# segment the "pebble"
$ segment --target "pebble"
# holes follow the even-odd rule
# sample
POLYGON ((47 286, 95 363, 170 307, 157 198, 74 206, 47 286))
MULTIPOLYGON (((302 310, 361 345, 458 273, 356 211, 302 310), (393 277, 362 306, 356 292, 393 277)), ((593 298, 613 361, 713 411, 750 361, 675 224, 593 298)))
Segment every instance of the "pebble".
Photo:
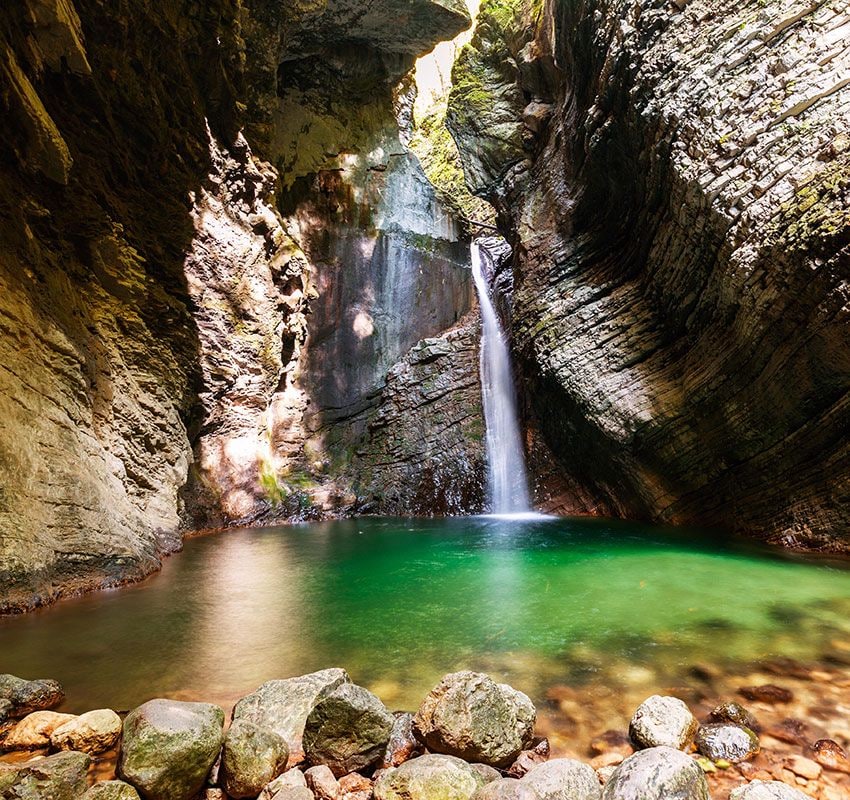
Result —
POLYGON ((796 775, 809 780, 815 780, 820 777, 823 768, 816 762, 803 756, 794 755, 786 758, 782 762, 784 766, 796 775))
POLYGON ((739 688, 739 693, 746 698, 753 701, 758 701, 770 704, 789 703, 794 699, 793 693, 789 690, 785 688, 771 684, 763 684, 763 685, 744 687, 739 688))

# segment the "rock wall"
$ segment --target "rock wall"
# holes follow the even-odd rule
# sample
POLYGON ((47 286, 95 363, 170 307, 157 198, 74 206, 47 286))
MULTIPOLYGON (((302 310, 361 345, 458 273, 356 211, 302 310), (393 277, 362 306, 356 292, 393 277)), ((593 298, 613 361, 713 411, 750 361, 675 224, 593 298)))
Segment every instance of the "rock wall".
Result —
POLYGON ((362 219, 334 219, 335 231, 357 229, 348 246, 364 249, 369 243, 388 255, 371 261, 378 276, 397 263, 391 247, 418 236, 404 268, 424 275, 403 303, 376 294, 374 309, 391 316, 394 332, 418 299, 419 307, 398 347, 371 354, 366 392, 379 395, 384 372, 418 339, 440 333, 468 308, 457 230, 429 194, 416 165, 400 146, 394 109, 405 99, 392 91, 422 51, 470 23, 460 0, 302 3, 166 0, 155 7, 129 0, 27 0, 0 8, 0 238, 0 353, 0 612, 31 607, 67 593, 141 577, 157 567, 162 554, 180 546, 179 526, 287 516, 311 506, 334 506, 284 484, 296 465, 312 468, 304 447, 310 384, 305 349, 312 301, 322 306, 323 265, 312 262, 327 231, 314 228, 304 209, 328 205, 323 183, 332 177, 351 199, 388 190, 394 201, 407 197, 417 216, 408 227, 377 200, 364 231, 362 219), (345 94, 374 100, 356 128, 337 124, 333 101, 345 94), (302 80, 322 65, 333 80, 317 94, 302 80), (346 53, 362 52, 368 69, 358 74, 346 53), (363 168, 349 181, 344 167, 363 153, 363 168), (297 122, 290 112, 298 103, 306 116, 297 122))
POLYGON ((844 3, 782 0, 664 2, 484 0, 476 37, 457 63, 448 116, 473 189, 497 204, 501 224, 516 246, 513 335, 534 417, 565 472, 618 514, 668 522, 716 525, 793 545, 836 547, 846 544, 850 517, 850 332, 848 310, 850 171, 850 27, 844 3))

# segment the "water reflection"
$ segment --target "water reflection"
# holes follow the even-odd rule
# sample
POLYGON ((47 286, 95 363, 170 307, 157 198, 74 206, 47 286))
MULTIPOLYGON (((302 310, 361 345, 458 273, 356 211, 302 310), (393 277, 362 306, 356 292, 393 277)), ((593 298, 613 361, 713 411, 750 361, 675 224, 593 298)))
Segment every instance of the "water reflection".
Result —
POLYGON ((264 681, 334 665, 346 666, 356 680, 375 687, 395 706, 412 706, 443 672, 461 668, 485 669, 541 699, 551 683, 677 680, 695 663, 750 660, 770 655, 815 657, 850 634, 850 572, 777 558, 751 548, 723 547, 693 531, 671 534, 656 529, 591 521, 470 519, 446 520, 359 520, 230 533, 189 541, 183 553, 168 561, 162 573, 141 585, 72 600, 25 617, 0 620, 0 669, 31 677, 57 677, 68 688, 70 711, 108 705, 123 710, 154 696, 202 697, 226 705, 264 681))

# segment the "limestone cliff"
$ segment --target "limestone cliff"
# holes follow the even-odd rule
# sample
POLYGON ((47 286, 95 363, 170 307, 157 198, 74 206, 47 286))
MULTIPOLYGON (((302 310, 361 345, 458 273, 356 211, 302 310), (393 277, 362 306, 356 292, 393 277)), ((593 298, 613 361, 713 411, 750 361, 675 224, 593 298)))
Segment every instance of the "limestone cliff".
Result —
POLYGON ((565 472, 621 515, 675 522, 717 525, 794 545, 839 546, 850 524, 850 334, 847 285, 850 274, 850 20, 839 0, 631 1, 484 0, 476 37, 457 62, 449 118, 473 190, 496 204, 502 227, 516 246, 513 332, 533 414, 565 472))
POLYGON ((394 291, 370 294, 361 311, 374 319, 373 330, 400 331, 399 321, 418 308, 396 344, 370 349, 359 394, 378 397, 385 373, 420 338, 438 334, 467 311, 468 292, 458 232, 399 143, 395 114, 404 104, 404 92, 393 92, 419 53, 470 24, 460 0, 386 0, 366 6, 346 0, 312 3, 168 0, 157 5, 91 0, 27 0, 0 8, 0 237, 0 326, 0 610, 30 607, 75 590, 140 577, 158 566, 160 555, 179 546, 178 526, 287 515, 322 502, 291 490, 292 470, 317 466, 302 447, 314 429, 304 422, 312 388, 304 343, 324 336, 319 320, 309 329, 310 303, 329 304, 327 270, 339 270, 354 283, 333 289, 353 296, 397 262, 386 255, 406 241, 412 248, 405 267, 422 276, 396 308, 394 291), (353 261, 322 249, 329 229, 349 235, 353 261), (408 202, 412 224, 393 215, 400 197, 408 202), (394 205, 380 205, 385 191, 394 205))

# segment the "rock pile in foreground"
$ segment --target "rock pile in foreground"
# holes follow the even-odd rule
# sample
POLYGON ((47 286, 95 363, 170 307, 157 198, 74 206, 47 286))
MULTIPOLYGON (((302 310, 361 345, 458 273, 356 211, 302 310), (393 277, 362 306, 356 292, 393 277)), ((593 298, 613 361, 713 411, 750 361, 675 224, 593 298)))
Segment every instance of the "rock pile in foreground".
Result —
MULTIPOLYGON (((155 698, 130 712, 123 721, 112 711, 100 710, 77 716, 54 712, 64 696, 57 683, 0 676, 0 696, 7 701, 5 722, 0 725, 0 750, 61 751, 46 756, 0 764, 0 797, 4 800, 282 800, 711 800, 705 772, 753 758, 759 751, 758 724, 747 710, 734 702, 718 706, 703 725, 678 698, 655 695, 642 702, 631 720, 628 752, 602 766, 566 758, 548 759, 548 742, 534 738, 536 711, 528 696, 481 673, 465 671, 446 675, 423 701, 416 714, 392 712, 370 691, 353 683, 345 670, 335 669, 267 683, 237 703, 226 731, 224 710, 215 705, 155 698), (90 783, 91 756, 117 746, 119 779, 90 783)), ((754 780, 733 790, 730 800, 809 800, 808 795, 782 782, 754 780)), ((847 759, 837 742, 820 742, 825 762, 838 769, 847 759)))

